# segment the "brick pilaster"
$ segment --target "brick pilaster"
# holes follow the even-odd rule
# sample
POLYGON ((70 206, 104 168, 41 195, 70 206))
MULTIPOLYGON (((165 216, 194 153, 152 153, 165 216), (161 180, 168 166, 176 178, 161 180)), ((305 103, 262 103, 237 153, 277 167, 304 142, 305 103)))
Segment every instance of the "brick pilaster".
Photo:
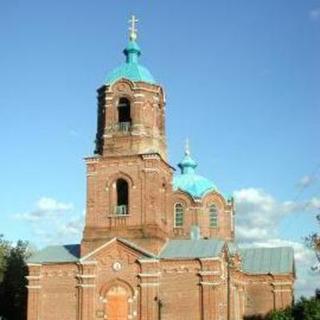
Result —
POLYGON ((41 264, 28 264, 28 276, 26 276, 28 283, 27 287, 28 291, 27 314, 27 319, 30 320, 39 320, 41 315, 40 314, 40 309, 41 311, 40 304, 41 282, 41 277, 42 279, 41 272, 41 264))
POLYGON ((79 266, 78 283, 78 295, 79 299, 78 312, 78 320, 91 320, 95 318, 95 306, 96 284, 95 280, 96 276, 96 261, 89 261, 87 262, 80 262, 79 266))
POLYGON ((219 320, 219 306, 218 304, 221 300, 221 291, 220 289, 224 282, 221 264, 223 262, 218 258, 208 258, 204 259, 200 259, 201 264, 202 268, 199 274, 201 280, 200 283, 202 290, 202 320, 219 320))
POLYGON ((273 288, 274 302, 274 309, 281 309, 291 305, 293 301, 293 297, 292 282, 290 281, 276 281, 272 283, 273 288))
POLYGON ((141 273, 139 273, 140 283, 140 307, 141 305, 140 314, 140 318, 144 320, 154 320, 158 319, 160 310, 159 309, 159 303, 161 299, 159 296, 159 280, 160 276, 159 265, 159 261, 155 259, 140 259, 139 262, 141 265, 141 273))

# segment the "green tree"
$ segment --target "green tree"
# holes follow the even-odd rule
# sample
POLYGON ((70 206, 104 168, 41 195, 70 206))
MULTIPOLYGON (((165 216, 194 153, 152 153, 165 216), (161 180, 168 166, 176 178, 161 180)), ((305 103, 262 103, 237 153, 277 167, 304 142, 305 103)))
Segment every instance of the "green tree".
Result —
POLYGON ((0 285, 1 285, 7 266, 7 259, 10 248, 9 242, 4 240, 2 234, 0 234, 0 285))
POLYGON ((294 320, 294 319, 292 315, 292 311, 290 307, 283 310, 277 310, 273 311, 267 315, 265 319, 268 320, 294 320))
MULTIPOLYGON (((313 269, 317 271, 320 271, 320 233, 315 232, 307 237, 305 239, 308 246, 312 249, 313 249, 316 255, 318 262, 317 266, 314 266, 313 269)), ((320 214, 316 216, 316 219, 320 227, 320 214)))
POLYGON ((1 236, 0 251, 0 260, 3 272, 2 280, 0 282, 0 316, 8 320, 26 320, 26 301, 27 293, 26 289, 27 281, 25 277, 27 274, 27 267, 25 262, 31 253, 28 242, 22 241, 19 240, 15 246, 6 241, 5 242, 1 236))
POLYGON ((292 307, 288 307, 283 310, 275 310, 269 313, 265 317, 257 315, 244 317, 247 320, 320 320, 320 293, 317 289, 315 296, 310 298, 301 297, 292 307))
POLYGON ((292 311, 294 318, 294 319, 315 320, 320 320, 320 298, 319 300, 316 296, 308 299, 303 297, 293 306, 292 311))

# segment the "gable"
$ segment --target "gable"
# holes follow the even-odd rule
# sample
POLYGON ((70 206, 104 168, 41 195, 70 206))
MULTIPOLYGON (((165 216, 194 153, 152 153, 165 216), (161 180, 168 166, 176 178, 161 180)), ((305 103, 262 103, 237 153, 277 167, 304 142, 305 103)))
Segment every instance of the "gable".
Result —
POLYGON ((149 258, 154 258, 155 256, 144 249, 138 246, 130 241, 124 239, 118 238, 113 238, 112 240, 108 241, 104 244, 88 254, 80 259, 80 262, 100 260, 108 257, 115 254, 126 256, 128 259, 149 258))

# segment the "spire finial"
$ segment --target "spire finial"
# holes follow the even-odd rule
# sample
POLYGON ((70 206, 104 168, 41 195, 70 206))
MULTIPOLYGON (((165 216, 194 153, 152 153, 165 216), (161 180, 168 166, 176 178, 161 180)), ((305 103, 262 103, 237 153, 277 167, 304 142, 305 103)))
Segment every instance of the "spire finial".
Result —
POLYGON ((135 15, 132 15, 130 20, 129 21, 130 25, 129 29, 130 33, 130 39, 131 41, 135 41, 137 38, 137 33, 138 29, 137 31, 136 25, 138 21, 138 19, 136 19, 135 15))
POLYGON ((185 154, 186 156, 190 156, 190 149, 189 140, 190 139, 186 138, 185 149, 185 154))

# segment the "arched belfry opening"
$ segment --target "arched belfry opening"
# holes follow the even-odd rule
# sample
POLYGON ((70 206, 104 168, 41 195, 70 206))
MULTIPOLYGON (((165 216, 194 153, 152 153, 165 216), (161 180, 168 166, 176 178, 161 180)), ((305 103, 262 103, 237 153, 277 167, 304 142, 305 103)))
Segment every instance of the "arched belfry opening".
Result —
POLYGON ((130 101, 126 98, 121 98, 119 99, 118 108, 118 120, 119 124, 123 125, 126 124, 129 126, 130 126, 132 121, 131 116, 131 105, 130 101))
POLYGON ((120 215, 124 215, 128 214, 129 194, 129 189, 128 182, 125 180, 121 178, 117 180, 116 185, 117 199, 116 214, 120 215))

